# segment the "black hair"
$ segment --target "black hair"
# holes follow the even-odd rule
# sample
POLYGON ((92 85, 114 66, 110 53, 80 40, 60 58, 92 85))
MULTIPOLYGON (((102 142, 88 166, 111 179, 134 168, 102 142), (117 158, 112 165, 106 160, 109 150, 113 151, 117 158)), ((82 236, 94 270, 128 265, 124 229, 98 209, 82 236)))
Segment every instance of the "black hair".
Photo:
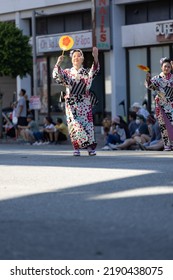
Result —
POLYGON ((160 61, 161 62, 161 66, 163 66, 164 63, 168 63, 171 64, 171 60, 169 58, 165 58, 160 61))
POLYGON ((124 129, 126 134, 126 138, 130 138, 130 135, 127 122, 124 120, 122 116, 118 115, 119 119, 120 117, 120 122, 119 127, 124 129))
POLYGON ((45 118, 49 123, 53 123, 53 121, 51 117, 47 116, 45 118))
POLYGON ((26 90, 22 88, 21 91, 23 94, 24 96, 26 94, 26 90))
POLYGON ((136 119, 136 117, 137 115, 135 111, 129 111, 128 115, 134 119, 135 121, 136 119))
POLYGON ((63 122, 61 118, 57 118, 57 122, 61 124, 63 122))

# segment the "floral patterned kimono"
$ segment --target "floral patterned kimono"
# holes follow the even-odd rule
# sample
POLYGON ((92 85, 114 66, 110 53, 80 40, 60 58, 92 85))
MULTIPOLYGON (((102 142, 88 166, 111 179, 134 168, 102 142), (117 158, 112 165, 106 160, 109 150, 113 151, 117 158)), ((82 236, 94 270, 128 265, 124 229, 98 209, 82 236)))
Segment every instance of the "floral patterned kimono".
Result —
POLYGON ((97 145, 94 136, 94 127, 93 122, 92 107, 90 99, 90 88, 93 80, 100 68, 98 62, 97 64, 93 63, 92 67, 88 71, 82 67, 77 71, 74 67, 67 69, 63 70, 60 66, 55 65, 53 72, 53 77, 57 83, 62 84, 66 86, 66 93, 64 97, 65 99, 65 108, 68 128, 71 141, 72 145, 73 145, 74 149, 81 149, 91 147, 91 149, 95 149, 96 145, 97 145))
POLYGON ((148 89, 155 90, 157 94, 155 97, 156 105, 156 115, 161 131, 161 133, 165 148, 167 146, 169 147, 173 145, 173 74, 169 73, 166 77, 161 73, 160 75, 154 76, 148 84, 145 80, 145 84, 148 89))

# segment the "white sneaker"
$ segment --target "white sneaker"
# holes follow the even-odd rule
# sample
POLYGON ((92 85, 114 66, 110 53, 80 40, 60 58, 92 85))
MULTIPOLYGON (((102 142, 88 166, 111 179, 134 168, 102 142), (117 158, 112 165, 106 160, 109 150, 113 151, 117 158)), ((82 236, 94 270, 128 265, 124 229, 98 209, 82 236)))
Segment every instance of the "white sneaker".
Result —
POLYGON ((44 143, 40 141, 41 142, 37 142, 37 145, 42 145, 44 143))
POLYGON ((39 142, 37 141, 32 144, 33 145, 38 145, 39 142))
POLYGON ((112 149, 107 145, 106 145, 101 149, 106 151, 107 149, 107 151, 112 149))
POLYGON ((108 144, 111 149, 113 150, 117 148, 117 145, 116 144, 112 144, 110 143, 108 144))

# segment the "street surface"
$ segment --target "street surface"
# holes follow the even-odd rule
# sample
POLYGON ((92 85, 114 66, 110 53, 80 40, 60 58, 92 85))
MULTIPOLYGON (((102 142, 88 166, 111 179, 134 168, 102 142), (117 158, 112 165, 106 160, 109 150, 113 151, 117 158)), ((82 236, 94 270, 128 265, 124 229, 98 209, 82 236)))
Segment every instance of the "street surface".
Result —
POLYGON ((0 235, 0 260, 43 260, 114 260, 124 260, 133 259, 142 260, 173 259, 173 152, 120 151, 103 151, 98 148, 96 157, 89 157, 84 150, 81 157, 73 157, 71 145, 28 146, 20 144, 3 144, 0 147, 0 222, 1 226, 0 235))

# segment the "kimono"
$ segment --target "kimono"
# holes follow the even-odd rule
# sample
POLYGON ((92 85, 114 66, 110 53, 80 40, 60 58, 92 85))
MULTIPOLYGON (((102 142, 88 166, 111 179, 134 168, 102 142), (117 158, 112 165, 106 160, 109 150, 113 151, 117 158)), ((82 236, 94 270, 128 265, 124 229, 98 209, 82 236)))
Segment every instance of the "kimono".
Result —
POLYGON ((53 72, 53 77, 57 83, 62 84, 66 86, 66 93, 64 97, 65 101, 65 110, 67 122, 68 129, 72 145, 73 145, 74 149, 82 149, 90 147, 94 150, 97 144, 95 140, 94 134, 94 130, 92 109, 90 88, 93 80, 99 71, 100 67, 98 62, 97 64, 93 63, 91 69, 86 69, 82 67, 78 70, 73 67, 69 69, 63 69, 59 66, 55 65, 53 72))
POLYGON ((156 91, 155 101, 156 103, 156 117, 157 117, 161 132, 162 137, 164 144, 164 146, 168 146, 170 147, 173 143, 173 74, 168 74, 165 78, 162 73, 159 75, 155 76, 151 79, 149 83, 145 82, 146 87, 149 89, 156 91))

